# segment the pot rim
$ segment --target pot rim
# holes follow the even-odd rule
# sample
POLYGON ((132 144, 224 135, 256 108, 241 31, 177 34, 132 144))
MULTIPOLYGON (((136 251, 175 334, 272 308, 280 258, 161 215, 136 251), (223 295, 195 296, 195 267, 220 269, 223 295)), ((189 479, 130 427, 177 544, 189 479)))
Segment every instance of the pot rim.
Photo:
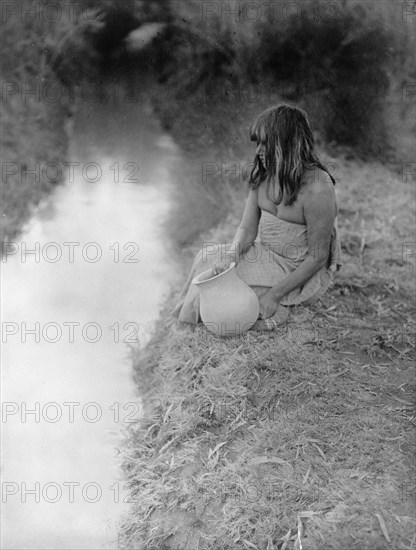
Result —
POLYGON ((231 262, 230 267, 226 270, 214 276, 203 280, 199 280, 201 277, 209 271, 212 271, 212 267, 207 270, 203 272, 198 275, 193 279, 192 284, 199 285, 203 284, 204 283, 210 282, 221 277, 229 272, 236 267, 236 262, 231 262))

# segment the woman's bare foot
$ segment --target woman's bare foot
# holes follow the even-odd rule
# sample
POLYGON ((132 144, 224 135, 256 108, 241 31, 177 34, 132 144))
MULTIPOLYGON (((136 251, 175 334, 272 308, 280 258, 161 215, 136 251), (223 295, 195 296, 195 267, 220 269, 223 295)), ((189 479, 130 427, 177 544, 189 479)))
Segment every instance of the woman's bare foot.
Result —
POLYGON ((271 318, 258 320, 256 322, 249 330, 262 331, 269 331, 273 330, 279 326, 283 325, 287 321, 289 314, 289 310, 285 307, 279 304, 275 313, 271 318))

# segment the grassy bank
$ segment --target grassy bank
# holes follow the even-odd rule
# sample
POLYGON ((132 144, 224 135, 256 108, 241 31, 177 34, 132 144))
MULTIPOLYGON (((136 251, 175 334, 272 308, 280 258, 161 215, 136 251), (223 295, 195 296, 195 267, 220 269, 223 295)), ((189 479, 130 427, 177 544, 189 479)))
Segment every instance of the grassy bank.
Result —
POLYGON ((30 217, 33 210, 62 180, 60 172, 67 158, 68 137, 65 128, 67 113, 60 105, 43 105, 29 100, 25 105, 17 100, 9 102, 7 106, 1 106, 3 140, 1 145, 3 166, 2 195, 1 226, 2 242, 13 241, 18 235, 24 224, 30 217))
MULTIPOLYGON (((272 334, 248 333, 239 338, 221 340, 203 330, 181 327, 168 315, 176 296, 170 298, 151 344, 135 356, 135 376, 146 407, 142 420, 129 432, 124 466, 131 486, 132 508, 122 528, 121 547, 147 550, 270 549, 301 548, 313 550, 412 548, 415 541, 414 496, 414 373, 412 359, 415 344, 414 303, 414 193, 411 182, 377 162, 365 162, 339 152, 322 154, 336 174, 344 264, 331 289, 316 306, 292 308, 288 324, 272 334)), ((180 142, 189 133, 195 137, 183 144, 188 167, 177 180, 183 202, 174 209, 174 218, 182 220, 193 203, 197 213, 189 231, 178 220, 172 232, 188 246, 198 228, 204 227, 207 216, 222 221, 211 231, 206 230, 188 251, 189 259, 203 241, 226 242, 231 238, 243 209, 246 186, 232 175, 213 174, 199 194, 203 162, 249 162, 253 151, 245 135, 252 113, 264 107, 261 103, 246 105, 216 103, 209 111, 192 111, 195 98, 190 98, 184 114, 171 127, 180 142), (214 204, 226 201, 225 211, 214 204), (189 199, 187 189, 195 191, 189 199)))
POLYGON ((62 181, 63 163, 67 158, 67 134, 65 130, 65 123, 70 107, 68 97, 62 84, 56 77, 50 65, 49 51, 58 41, 64 25, 63 21, 54 22, 45 17, 46 2, 37 2, 31 12, 28 3, 17 0, 13 6, 4 6, 2 26, 2 49, 3 53, 1 67, 2 100, 1 104, 2 134, 1 139, 2 161, 2 180, 1 191, 2 197, 1 226, 2 242, 13 240, 18 234, 34 208, 54 187, 62 181))

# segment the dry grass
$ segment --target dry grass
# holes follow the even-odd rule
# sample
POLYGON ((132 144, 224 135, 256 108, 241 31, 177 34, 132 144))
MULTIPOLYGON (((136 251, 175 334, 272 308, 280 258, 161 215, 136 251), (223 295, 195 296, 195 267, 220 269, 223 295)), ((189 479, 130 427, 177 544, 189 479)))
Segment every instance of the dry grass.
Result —
MULTIPOLYGON (((341 234, 344 246, 344 266, 332 288, 316 306, 292 308, 288 324, 271 334, 247 333, 241 337, 221 340, 200 328, 179 327, 168 315, 175 296, 169 302, 150 347, 136 355, 136 377, 146 405, 144 418, 132 429, 125 453, 125 467, 135 497, 122 531, 122 548, 191 550, 254 549, 263 550, 300 548, 299 536, 304 549, 400 549, 415 548, 414 493, 414 380, 413 361, 415 341, 414 304, 414 256, 404 260, 402 253, 403 243, 415 241, 412 188, 379 164, 361 164, 338 157, 338 189, 341 234)), ((227 240, 240 213, 236 211, 205 239, 227 240)))

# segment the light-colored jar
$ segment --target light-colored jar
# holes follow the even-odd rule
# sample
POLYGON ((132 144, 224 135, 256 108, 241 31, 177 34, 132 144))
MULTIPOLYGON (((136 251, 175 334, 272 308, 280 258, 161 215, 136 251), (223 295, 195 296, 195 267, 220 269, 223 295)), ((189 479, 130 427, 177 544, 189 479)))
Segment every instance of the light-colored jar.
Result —
POLYGON ((212 269, 208 269, 194 278, 193 283, 199 288, 200 296, 200 316, 207 329, 220 336, 234 336, 239 335, 248 330, 256 321, 259 315, 259 302, 255 292, 236 274, 236 264, 232 263, 228 269, 214 277, 212 269))

